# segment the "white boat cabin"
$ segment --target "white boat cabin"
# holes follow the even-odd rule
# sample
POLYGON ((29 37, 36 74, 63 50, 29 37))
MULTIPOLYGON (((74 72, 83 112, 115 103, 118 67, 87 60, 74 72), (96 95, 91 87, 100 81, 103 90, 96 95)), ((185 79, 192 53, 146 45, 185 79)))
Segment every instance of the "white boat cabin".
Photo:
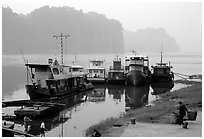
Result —
POLYGON ((152 66, 153 72, 153 74, 163 75, 166 74, 171 74, 171 70, 172 66, 169 65, 168 67, 167 63, 157 63, 157 65, 156 66, 152 66))
MULTIPOLYGON (((52 60, 50 58, 49 60, 49 64, 26 64, 26 66, 30 67, 30 73, 31 79, 33 84, 39 86, 43 88, 48 88, 49 85, 53 83, 54 86, 56 81, 60 83, 56 83, 60 86, 65 86, 65 79, 71 79, 71 77, 73 81, 71 81, 74 87, 77 83, 77 81, 76 77, 80 77, 80 81, 82 76, 78 75, 80 74, 76 74, 76 75, 71 72, 70 71, 70 66, 60 66, 56 59, 52 64, 52 60)), ((81 80, 80 82, 82 82, 81 80)))
POLYGON ((110 71, 115 70, 123 70, 122 66, 122 62, 120 57, 117 56, 113 61, 113 65, 111 66, 110 67, 110 71))
POLYGON ((69 71, 72 72, 83 72, 83 66, 79 65, 70 65, 70 67, 69 71))
POLYGON ((87 67, 88 73, 88 77, 99 78, 105 78, 105 73, 106 75, 104 65, 105 65, 105 61, 103 60, 99 60, 95 59, 97 60, 90 60, 90 64, 88 69, 87 67))
POLYGON ((126 56, 125 59, 125 72, 128 73, 133 70, 137 70, 143 72, 147 69, 145 68, 148 68, 149 65, 148 56, 140 55, 134 55, 130 56, 126 56))

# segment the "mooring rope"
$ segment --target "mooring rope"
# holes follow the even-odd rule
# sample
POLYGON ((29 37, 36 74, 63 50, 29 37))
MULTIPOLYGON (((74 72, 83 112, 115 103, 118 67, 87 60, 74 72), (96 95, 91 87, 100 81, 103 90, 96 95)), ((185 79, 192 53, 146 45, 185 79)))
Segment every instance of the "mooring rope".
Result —
POLYGON ((189 77, 191 75, 188 75, 180 73, 174 72, 174 74, 176 74, 189 77))
MULTIPOLYGON (((190 78, 185 78, 180 75, 179 74, 174 72, 174 76, 175 74, 176 76, 181 78, 185 80, 189 79, 190 78)), ((188 77, 189 77, 189 76, 188 75, 188 77)))

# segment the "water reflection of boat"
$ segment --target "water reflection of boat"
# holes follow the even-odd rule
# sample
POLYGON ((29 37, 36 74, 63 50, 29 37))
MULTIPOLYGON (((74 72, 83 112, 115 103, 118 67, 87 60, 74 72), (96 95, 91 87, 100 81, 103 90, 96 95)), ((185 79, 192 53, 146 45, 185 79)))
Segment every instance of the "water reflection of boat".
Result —
POLYGON ((153 88, 153 92, 151 92, 152 95, 156 95, 164 93, 170 91, 174 86, 174 82, 173 81, 171 82, 167 82, 153 83, 151 85, 152 90, 153 88))
POLYGON ((102 88, 95 87, 91 92, 90 94, 89 92, 88 100, 92 102, 98 102, 105 101, 105 91, 106 89, 104 87, 102 88))
MULTIPOLYGON (((83 92, 69 95, 70 96, 65 96, 61 97, 56 100, 55 101, 61 104, 65 104, 65 107, 61 107, 61 110, 59 111, 54 112, 46 117, 38 118, 33 118, 31 123, 31 127, 30 128, 29 133, 33 135, 39 135, 40 133, 40 128, 39 128, 41 123, 45 121, 46 121, 45 125, 48 132, 49 131, 59 126, 64 123, 71 118, 72 114, 72 109, 76 107, 77 105, 82 103, 86 101, 87 101, 88 95, 91 92, 87 91, 87 92, 83 92)), ((19 119, 14 119, 14 123, 17 124, 23 125, 23 120, 18 118, 19 119)))
POLYGON ((111 95, 113 95, 113 99, 119 101, 120 103, 121 99, 121 95, 124 94, 125 90, 125 85, 120 86, 122 85, 118 86, 119 85, 109 85, 107 86, 108 90, 108 94, 111 95))
POLYGON ((122 68, 121 62, 121 58, 117 56, 113 61, 113 66, 110 67, 110 71, 108 72, 107 83, 112 84, 125 84, 126 78, 125 80, 124 68, 122 68))
POLYGON ((148 103, 148 99, 149 89, 150 88, 149 85, 145 85, 147 86, 141 86, 137 87, 131 86, 127 86, 126 89, 125 97, 126 107, 129 107, 134 109, 144 105, 148 103))

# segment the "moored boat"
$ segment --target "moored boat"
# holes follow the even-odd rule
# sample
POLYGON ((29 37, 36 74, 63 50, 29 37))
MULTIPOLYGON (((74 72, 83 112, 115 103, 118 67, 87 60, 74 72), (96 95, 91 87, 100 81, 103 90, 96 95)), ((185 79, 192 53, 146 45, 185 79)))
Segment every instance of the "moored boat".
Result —
POLYGON ((152 70, 151 77, 151 82, 172 82, 174 79, 174 73, 170 70, 173 68, 170 64, 169 62, 169 66, 167 63, 163 63, 162 60, 162 50, 161 52, 161 59, 160 63, 156 63, 158 64, 154 66, 151 66, 152 70))
POLYGON ((101 83, 105 83, 106 81, 106 71, 104 66, 104 62, 106 61, 103 60, 96 59, 94 60, 88 60, 90 61, 90 65, 88 69, 87 67, 88 72, 87 79, 88 81, 94 84, 101 83))
POLYGON ((125 70, 127 83, 131 85, 136 86, 144 85, 148 83, 150 73, 149 68, 149 63, 148 56, 140 55, 135 53, 134 55, 130 55, 125 57, 125 70))
MULTIPOLYGON (((60 65, 56 58, 54 62, 53 62, 52 58, 48 60, 48 64, 36 64, 26 63, 25 65, 27 68, 27 79, 26 90, 31 100, 36 99, 46 98, 53 97, 57 97, 71 93, 77 91, 81 91, 94 88, 93 87, 92 83, 87 83, 86 76, 86 74, 82 72, 70 72, 70 66, 67 66, 63 64, 63 52, 61 52, 62 64, 60 65), (31 83, 29 83, 29 78, 30 76, 31 83)), ((63 37, 62 33, 59 37, 61 37, 61 42, 63 37)), ((64 43, 61 43, 61 50, 63 50, 62 48, 62 44, 64 43)))
POLYGON ((113 66, 110 67, 110 71, 108 72, 107 83, 112 84, 125 84, 126 80, 124 72, 124 68, 123 70, 122 65, 121 58, 117 56, 113 61, 113 66))
POLYGON ((56 59, 54 63, 53 64, 51 59, 49 59, 50 63, 51 64, 26 64, 26 66, 30 68, 31 81, 32 83, 26 85, 26 90, 29 95, 31 100, 34 99, 38 99, 52 97, 56 97, 69 94, 70 93, 77 91, 82 91, 84 90, 93 88, 93 86, 89 83, 87 83, 86 78, 86 74, 82 73, 75 73, 69 72, 69 66, 60 66, 56 59))

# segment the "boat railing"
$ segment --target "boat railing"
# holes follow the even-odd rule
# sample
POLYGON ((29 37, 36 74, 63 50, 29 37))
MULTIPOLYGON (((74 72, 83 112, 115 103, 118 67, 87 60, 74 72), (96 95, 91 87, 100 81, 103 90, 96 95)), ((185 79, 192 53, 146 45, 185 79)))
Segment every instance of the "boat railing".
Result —
POLYGON ((124 67, 116 68, 115 68, 112 66, 110 66, 110 70, 114 70, 123 71, 124 69, 124 67))

